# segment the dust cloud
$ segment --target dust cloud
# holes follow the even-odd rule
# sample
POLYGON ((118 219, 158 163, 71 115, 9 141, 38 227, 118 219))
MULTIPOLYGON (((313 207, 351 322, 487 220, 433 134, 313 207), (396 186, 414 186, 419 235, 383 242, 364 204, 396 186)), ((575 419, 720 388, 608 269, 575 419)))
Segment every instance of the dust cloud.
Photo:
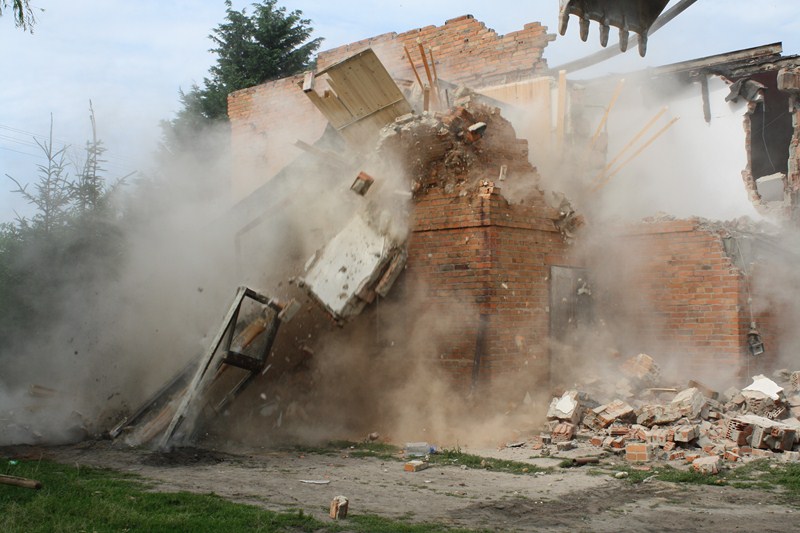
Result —
MULTIPOLYGON (((755 214, 743 191, 740 174, 747 162, 729 154, 744 154, 741 107, 725 104, 712 108, 712 124, 696 120, 697 86, 674 88, 667 117, 681 117, 675 126, 606 186, 593 192, 590 186, 599 162, 591 162, 585 144, 568 145, 564 158, 531 143, 530 158, 539 175, 502 185, 511 202, 520 201, 534 188, 562 192, 553 208, 568 205, 587 219, 571 249, 574 261, 588 266, 595 312, 592 320, 574 329, 568 342, 550 341, 551 377, 546 385, 527 373, 493 377, 491 387, 502 395, 471 387, 471 375, 457 381, 438 364, 458 338, 475 329, 478 310, 472 301, 451 301, 445 306, 431 306, 426 286, 403 275, 389 295, 343 326, 334 322, 290 279, 303 275, 303 265, 357 213, 365 214, 398 242, 408 237, 412 176, 392 157, 370 157, 349 161, 347 169, 303 153, 269 182, 257 166, 236 170, 267 183, 236 204, 227 196, 230 159, 199 166, 192 160, 174 162, 163 177, 128 194, 130 219, 122 221, 127 252, 118 275, 84 293, 53 296, 67 312, 60 326, 15 349, 17 365, 3 379, 16 384, 0 397, 2 413, 11 413, 11 431, 3 432, 2 442, 60 442, 102 432, 205 350, 237 286, 244 284, 280 300, 296 299, 304 305, 298 317, 281 327, 272 356, 276 364, 215 419, 204 425, 202 437, 218 445, 359 439, 374 431, 395 442, 426 441, 447 445, 494 444, 541 425, 552 390, 567 389, 587 379, 613 382, 622 361, 639 353, 650 353, 664 369, 665 381, 686 381, 686 369, 660 331, 665 327, 653 303, 632 282, 645 268, 648 251, 619 236, 620 226, 664 211, 679 216, 729 217, 755 214), (362 169, 377 180, 365 198, 353 194, 348 187, 362 169), (686 146, 711 140, 719 144, 690 159, 686 146), (52 389, 46 402, 30 393, 33 384, 52 389)), ((658 109, 647 95, 653 88, 629 81, 599 143, 616 154, 658 109)), ((781 282, 757 287, 759 312, 779 301, 787 311, 776 318, 785 332, 800 314, 794 301, 782 287, 797 285, 793 271, 777 268, 763 278, 781 282)), ((608 102, 609 92, 598 91, 585 105, 587 124, 594 124, 608 102)), ((789 364, 800 339, 790 334, 778 359, 789 364)), ((346 154, 341 140, 324 135, 317 146, 346 154)), ((718 386, 735 378, 721 374, 690 376, 718 386)), ((522 132, 531 119, 530 113, 506 116, 522 132)), ((723 86, 712 86, 712 102, 724 101, 723 86)), ((585 140, 593 129, 576 125, 585 140)))

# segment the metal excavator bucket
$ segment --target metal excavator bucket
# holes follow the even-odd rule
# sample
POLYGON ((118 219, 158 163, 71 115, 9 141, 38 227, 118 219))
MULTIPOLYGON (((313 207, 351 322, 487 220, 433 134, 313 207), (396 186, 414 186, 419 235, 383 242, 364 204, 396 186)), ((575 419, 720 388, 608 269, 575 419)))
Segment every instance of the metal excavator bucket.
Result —
POLYGON ((566 32, 569 20, 569 15, 576 15, 579 19, 581 40, 587 40, 591 20, 597 21, 600 25, 600 42, 603 47, 607 46, 610 26, 619 27, 619 44, 622 52, 627 51, 629 32, 634 32, 638 34, 638 43, 639 53, 643 57, 646 52, 648 31, 670 0, 560 0, 559 25, 559 33, 563 36, 566 32))

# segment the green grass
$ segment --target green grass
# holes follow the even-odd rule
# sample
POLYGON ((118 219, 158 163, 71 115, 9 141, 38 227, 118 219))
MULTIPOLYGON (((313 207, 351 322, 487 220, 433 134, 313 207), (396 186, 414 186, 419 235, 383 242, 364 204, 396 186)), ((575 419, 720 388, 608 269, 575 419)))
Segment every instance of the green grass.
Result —
POLYGON ((623 471, 628 473, 627 481, 635 484, 643 482, 647 479, 652 478, 662 481, 676 483, 684 483, 710 485, 717 485, 724 484, 724 480, 721 476, 704 474, 691 470, 680 470, 667 465, 655 467, 648 471, 640 470, 624 466, 617 469, 617 471, 623 471))
POLYGON ((782 488, 790 494, 796 496, 800 495, 800 464, 794 463, 787 464, 771 462, 767 460, 756 460, 744 465, 729 469, 724 469, 718 474, 714 475, 702 474, 691 469, 687 470, 679 470, 667 465, 655 467, 649 471, 644 471, 631 468, 627 466, 620 467, 615 471, 624 471, 628 473, 626 480, 632 483, 640 483, 649 478, 654 478, 660 481, 709 485, 729 485, 736 488, 750 488, 771 489, 782 488))
POLYGON ((40 491, 0 484, 0 530, 5 533, 52 532, 161 532, 186 531, 197 532, 240 531, 271 532, 396 532, 419 533, 434 531, 457 533, 462 531, 434 524, 409 524, 376 516, 355 514, 340 522, 316 520, 300 511, 279 513, 264 510, 254 506, 229 502, 214 494, 198 494, 183 492, 163 493, 149 491, 149 485, 135 476, 113 471, 59 464, 46 461, 20 461, 13 465, 5 461, 0 466, 0 473, 36 479, 44 485, 40 491))
POLYGON ((527 475, 534 474, 538 472, 550 472, 551 468, 543 468, 523 462, 504 460, 474 455, 461 452, 457 447, 456 449, 446 449, 429 456, 429 462, 433 464, 445 465, 464 466, 473 469, 481 469, 523 475, 527 475))
POLYGON ((782 464, 763 459, 748 463, 731 471, 726 475, 726 479, 732 486, 741 487, 747 487, 768 488, 781 487, 789 493, 795 496, 800 495, 800 464, 796 463, 782 464))
POLYGON ((377 442, 356 442, 340 440, 338 441, 330 441, 323 445, 319 446, 296 446, 292 449, 297 452, 309 454, 328 455, 330 456, 346 454, 351 457, 363 458, 364 457, 372 457, 384 460, 401 460, 402 456, 400 455, 402 451, 399 447, 389 444, 377 442))

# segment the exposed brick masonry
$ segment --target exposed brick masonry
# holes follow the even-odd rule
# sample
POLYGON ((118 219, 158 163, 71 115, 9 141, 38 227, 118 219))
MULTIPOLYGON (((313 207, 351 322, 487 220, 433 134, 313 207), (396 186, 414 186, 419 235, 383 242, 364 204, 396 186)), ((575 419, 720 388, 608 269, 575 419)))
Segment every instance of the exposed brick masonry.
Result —
MULTIPOLYGON (((464 83, 476 87, 509 82, 534 77, 547 67, 541 55, 547 43, 554 38, 540 23, 526 23, 522 30, 501 36, 471 16, 450 19, 442 26, 430 26, 401 33, 389 33, 319 53, 317 68, 321 69, 372 46, 394 79, 414 79, 403 50, 403 45, 409 46, 421 77, 425 76, 416 42, 420 39, 426 48, 432 48, 439 78, 455 83, 464 83)), ((228 96, 228 112, 232 129, 231 139, 235 160, 232 197, 238 201, 267 181, 302 152, 292 145, 298 138, 312 145, 322 134, 328 122, 297 86, 303 77, 297 76, 270 82, 232 93, 228 96)))
POLYGON ((409 274, 413 281, 424 285, 431 306, 458 323, 440 355, 440 362, 457 383, 465 387, 470 384, 476 349, 484 353, 480 363, 480 383, 488 383, 498 376, 515 374, 529 379, 528 383, 545 382, 550 372, 546 343, 549 321, 548 305, 549 291, 548 279, 549 265, 565 263, 566 243, 554 223, 559 214, 540 201, 525 205, 510 205, 495 188, 487 187, 479 194, 463 196, 434 189, 416 199, 409 248, 409 274), (483 347, 476 347, 482 315, 485 338, 483 347))
POLYGON ((544 47, 556 37, 545 32, 547 28, 536 22, 525 24, 522 30, 500 35, 469 15, 448 20, 443 26, 429 26, 398 34, 394 32, 384 34, 319 53, 318 66, 321 70, 370 46, 374 49, 390 73, 395 79, 415 80, 403 48, 408 47, 421 78, 425 78, 424 69, 417 44, 419 40, 427 50, 432 49, 438 75, 441 79, 457 84, 466 84, 472 87, 481 87, 513 82, 534 77, 546 69, 546 63, 542 56, 544 47))
MULTIPOLYGON (((721 233, 709 228, 704 228, 700 221, 692 219, 640 224, 624 236, 639 261, 633 270, 631 282, 636 288, 644 336, 656 342, 652 350, 663 360, 669 360, 690 375, 713 375, 713 371, 724 372, 746 369, 747 335, 750 323, 748 280, 724 251, 721 233)), ((758 316, 759 322, 769 323, 769 316, 758 316)))

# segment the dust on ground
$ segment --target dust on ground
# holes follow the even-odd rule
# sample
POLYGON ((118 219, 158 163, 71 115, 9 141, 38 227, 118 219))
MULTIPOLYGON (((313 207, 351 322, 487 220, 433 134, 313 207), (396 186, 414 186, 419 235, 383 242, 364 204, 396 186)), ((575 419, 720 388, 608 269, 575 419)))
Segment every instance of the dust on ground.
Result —
POLYGON ((800 505, 790 502, 778 492, 728 487, 669 483, 655 480, 637 484, 613 477, 608 471, 589 467, 558 469, 559 458, 531 458, 529 449, 469 450, 472 454, 524 461, 540 467, 555 467, 551 471, 530 476, 438 465, 416 473, 404 472, 402 461, 350 456, 346 450, 336 452, 258 449, 231 453, 190 448, 166 453, 118 446, 106 441, 88 441, 80 444, 57 447, 18 446, 1 449, 4 456, 50 459, 67 464, 108 468, 137 474, 153 482, 154 490, 214 493, 233 501, 255 505, 274 511, 301 510, 319 519, 326 521, 330 500, 341 493, 350 500, 350 514, 370 514, 413 522, 427 522, 467 528, 513 531, 591 531, 602 532, 635 531, 750 531, 756 523, 760 532, 786 532, 795 528, 800 505))

